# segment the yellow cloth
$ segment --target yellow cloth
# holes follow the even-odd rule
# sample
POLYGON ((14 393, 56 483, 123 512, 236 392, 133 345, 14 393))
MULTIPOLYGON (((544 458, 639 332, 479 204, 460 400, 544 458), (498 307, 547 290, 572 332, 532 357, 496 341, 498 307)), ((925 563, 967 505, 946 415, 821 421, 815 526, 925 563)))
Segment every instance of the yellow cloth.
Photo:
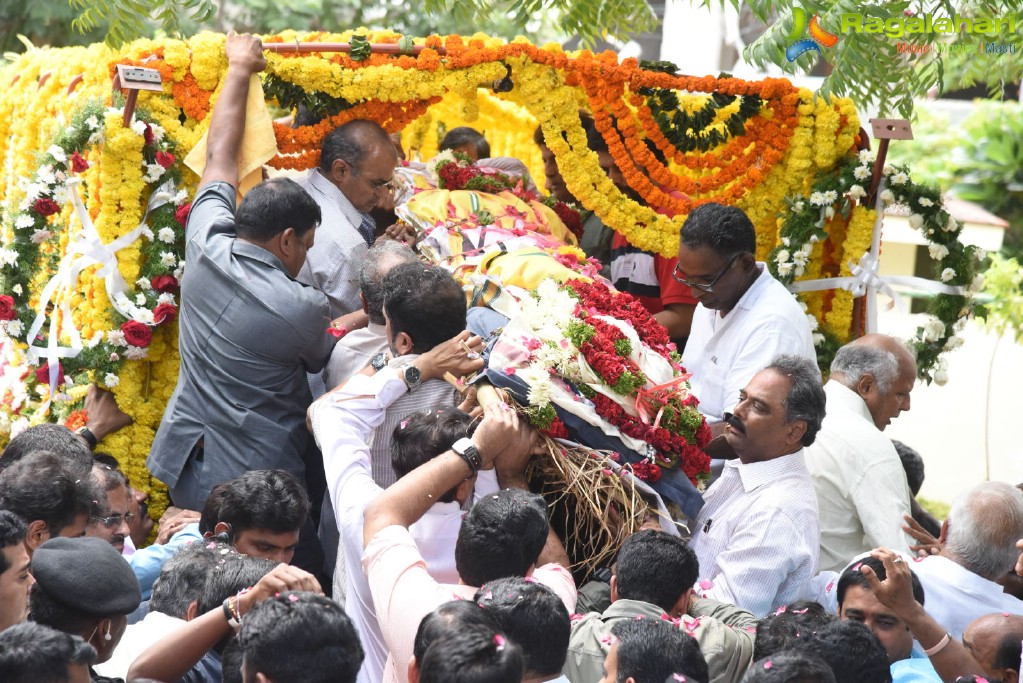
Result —
POLYGON ((528 290, 534 290, 545 279, 550 278, 560 283, 573 279, 589 280, 583 276, 558 262, 552 255, 536 248, 523 248, 509 252, 494 252, 486 256, 476 269, 476 274, 495 277, 505 285, 513 285, 528 290))
MULTIPOLYGON (((238 191, 241 196, 263 180, 262 167, 278 153, 271 117, 266 105, 260 79, 257 74, 251 74, 246 107, 245 127, 238 156, 238 167, 239 175, 238 191)), ((185 164, 201 177, 205 167, 208 135, 208 130, 185 158, 185 164)))

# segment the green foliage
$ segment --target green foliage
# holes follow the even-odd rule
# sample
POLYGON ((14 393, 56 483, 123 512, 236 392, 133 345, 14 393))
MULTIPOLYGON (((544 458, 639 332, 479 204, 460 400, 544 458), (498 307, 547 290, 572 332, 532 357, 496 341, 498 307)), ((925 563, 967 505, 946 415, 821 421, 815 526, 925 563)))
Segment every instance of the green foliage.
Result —
POLYGON ((1017 103, 976 102, 970 116, 959 125, 953 125, 947 117, 921 111, 920 119, 914 126, 914 140, 897 142, 891 146, 889 159, 896 163, 905 163, 913 169, 915 175, 957 196, 977 203, 1010 223, 1001 252, 1007 256, 1023 257, 1023 107, 1017 103))
POLYGON ((1008 259, 996 254, 992 256, 991 265, 985 273, 985 285, 984 290, 992 299, 985 305, 986 311, 983 316, 979 316, 987 328, 999 334, 1011 333, 1017 342, 1023 340, 1023 269, 1015 258, 1008 259))
POLYGON ((614 346, 616 354, 621 357, 628 357, 632 351, 632 345, 628 338, 622 337, 614 342, 614 346))
MULTIPOLYGON (((833 67, 821 86, 822 95, 831 93, 852 98, 860 110, 876 110, 883 116, 897 113, 908 118, 913 112, 915 99, 923 97, 933 88, 944 89, 975 81, 994 83, 1000 80, 1018 81, 1023 69, 1023 54, 1018 50, 1018 35, 986 36, 987 41, 1017 44, 1016 55, 971 54, 954 58, 955 75, 947 75, 951 57, 947 54, 936 54, 935 46, 946 43, 953 35, 940 33, 907 34, 897 38, 881 33, 839 33, 842 13, 857 13, 885 19, 903 19, 905 11, 917 15, 931 13, 937 16, 1004 17, 1014 10, 1007 2, 999 3, 988 0, 930 0, 918 3, 907 0, 894 0, 866 5, 858 0, 743 0, 698 0, 702 6, 730 4, 737 9, 744 3, 768 27, 765 33, 744 50, 746 62, 762 68, 775 65, 788 73, 807 72, 822 58, 833 67), (810 15, 818 14, 823 27, 840 37, 835 47, 824 48, 824 55, 809 50, 790 64, 785 55, 793 25, 791 9, 802 6, 810 15), (926 54, 899 54, 899 42, 928 49, 926 54)), ((956 41, 978 42, 983 38, 955 36, 956 41)))
POLYGON ((201 24, 210 20, 218 10, 211 0, 69 0, 72 9, 79 10, 80 14, 72 21, 72 27, 80 33, 105 27, 105 42, 114 48, 138 38, 151 35, 154 26, 168 35, 181 35, 183 24, 190 20, 201 24))
POLYGON ((531 425, 540 430, 547 430, 557 418, 557 414, 552 404, 547 403, 541 406, 531 405, 525 407, 524 411, 527 418, 531 425))
POLYGON ((576 348, 580 348, 593 337, 596 331, 594 327, 578 319, 574 319, 565 330, 565 335, 572 343, 576 348))
POLYGON ((342 111, 351 108, 352 104, 343 98, 337 98, 319 91, 307 91, 299 86, 281 79, 272 74, 267 74, 263 80, 264 93, 268 99, 275 99, 283 110, 290 112, 302 107, 307 108, 312 119, 319 120, 333 116, 342 111))
POLYGON ((950 510, 950 505, 944 502, 926 499, 921 497, 917 497, 917 500, 924 509, 940 521, 946 519, 950 510))

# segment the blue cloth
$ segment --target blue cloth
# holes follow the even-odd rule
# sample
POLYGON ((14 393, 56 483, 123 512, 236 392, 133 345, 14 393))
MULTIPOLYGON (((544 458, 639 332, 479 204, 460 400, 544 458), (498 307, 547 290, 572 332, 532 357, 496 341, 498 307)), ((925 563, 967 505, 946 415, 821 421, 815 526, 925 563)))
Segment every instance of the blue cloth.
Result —
POLYGON ((914 648, 910 658, 893 663, 890 668, 894 683, 940 683, 942 680, 935 670, 928 657, 914 648))
POLYGON ((202 539, 202 535, 199 531, 198 523, 193 523, 185 526, 171 537, 166 544, 154 544, 138 550, 132 555, 126 558, 134 571, 140 586, 143 600, 148 601, 151 597, 153 584, 158 577, 164 562, 176 552, 183 545, 202 539))
POLYGON ((175 505, 199 511, 213 487, 254 469, 285 469, 303 481, 307 463, 321 462, 305 423, 305 412, 312 401, 306 372, 319 372, 325 366, 336 339, 326 332, 331 320, 326 295, 293 279, 277 256, 255 244, 237 238, 234 218, 236 189, 223 181, 202 186, 194 199, 186 229, 186 269, 182 280, 179 319, 180 374, 146 463, 152 474, 168 485, 175 505), (187 466, 191 471, 188 486, 177 486, 187 466), (204 451, 192 451, 202 439, 204 451))

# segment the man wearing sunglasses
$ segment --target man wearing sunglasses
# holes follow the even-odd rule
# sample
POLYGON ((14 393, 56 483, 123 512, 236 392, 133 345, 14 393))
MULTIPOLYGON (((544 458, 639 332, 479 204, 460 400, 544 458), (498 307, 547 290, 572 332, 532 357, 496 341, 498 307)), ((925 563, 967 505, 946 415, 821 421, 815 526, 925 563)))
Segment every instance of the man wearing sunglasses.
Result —
POLYGON ((756 373, 768 365, 775 356, 782 354, 796 355, 817 362, 807 315, 792 294, 770 274, 765 264, 756 260, 756 235, 752 223, 741 209, 710 202, 698 207, 689 214, 681 230, 678 261, 674 273, 675 280, 688 286, 699 303, 694 313, 691 332, 683 356, 687 370, 692 373, 692 389, 700 401, 700 408, 717 437, 724 431, 723 414, 737 402, 739 393, 756 373))
POLYGON ((119 471, 107 465, 96 462, 93 468, 93 476, 97 484, 96 491, 98 500, 94 500, 85 536, 98 537, 109 542, 118 552, 123 554, 125 546, 125 539, 131 535, 131 524, 136 515, 133 511, 132 498, 126 477, 119 471))

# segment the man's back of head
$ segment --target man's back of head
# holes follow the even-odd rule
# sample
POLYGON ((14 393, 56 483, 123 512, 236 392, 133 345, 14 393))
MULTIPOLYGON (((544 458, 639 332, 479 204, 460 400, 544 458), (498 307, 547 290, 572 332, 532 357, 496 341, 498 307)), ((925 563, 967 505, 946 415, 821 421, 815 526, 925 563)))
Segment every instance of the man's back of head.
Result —
POLYGON ((321 210, 313 199, 299 184, 289 178, 274 178, 261 183, 248 192, 235 212, 235 223, 238 237, 257 243, 265 243, 288 228, 292 228, 298 237, 319 226, 321 219, 321 210))
POLYGON ((946 521, 948 530, 944 548, 942 554, 972 572, 992 581, 996 581, 1012 570, 1020 553, 1015 547, 1016 540, 1023 538, 1023 493, 1017 488, 1002 482, 983 482, 957 498, 953 504, 946 521))
POLYGON ((661 531, 645 530, 631 535, 624 541, 615 564, 615 574, 613 578, 613 591, 616 598, 642 601, 656 605, 670 615, 677 616, 686 611, 686 605, 680 603, 690 587, 696 583, 699 575, 699 564, 695 552, 679 537, 661 531))
MULTIPOLYGON (((456 408, 421 411, 407 416, 395 429, 391 438, 392 466, 398 478, 403 477, 418 467, 447 451, 460 439, 471 437, 478 423, 468 414, 456 408)), ((439 497, 438 502, 450 502, 454 500, 458 486, 439 497)))
POLYGON ((496 494, 486 496, 477 502, 464 517, 457 539, 455 553, 456 568, 461 579, 466 585, 479 586, 490 581, 511 576, 524 576, 535 564, 546 542, 549 528, 546 505, 542 497, 520 489, 506 489, 496 494))
POLYGON ((608 676, 615 675, 614 681, 632 680, 636 683, 663 683, 667 681, 684 680, 705 683, 709 680, 708 667, 696 639, 668 622, 649 618, 618 620, 610 630, 615 641, 605 660, 605 666, 608 676))
POLYGON ((476 603, 512 641, 522 648, 525 659, 525 677, 543 679, 558 677, 565 664, 571 631, 570 617, 561 599, 548 587, 535 581, 515 577, 500 579, 487 583, 478 590, 474 598, 476 603))
POLYGON ((354 627, 342 607, 325 596, 309 593, 287 592, 262 602, 245 615, 239 635, 246 683, 254 683, 260 673, 268 683, 354 683, 365 655, 354 627))
POLYGON ((459 285, 446 270, 417 262, 398 265, 390 270, 384 280, 385 297, 384 308, 389 334, 388 340, 393 354, 424 353, 440 343, 454 337, 466 328, 466 302, 464 293, 459 285))
POLYGON ((0 679, 6 683, 86 683, 90 680, 89 667, 96 661, 96 651, 81 638, 32 622, 24 622, 0 632, 0 679))
POLYGON ((458 630, 444 634, 435 640, 427 647, 418 669, 419 683, 520 683, 524 673, 524 659, 520 648, 492 625, 466 623, 458 630))
POLYGON ((22 518, 28 525, 27 545, 31 551, 50 538, 62 535, 75 536, 84 534, 93 503, 97 498, 90 474, 80 475, 58 454, 47 451, 36 451, 26 455, 0 473, 0 508, 9 510, 22 518))
POLYGON ((17 436, 13 438, 0 456, 0 470, 5 469, 29 453, 36 451, 50 451, 63 457, 69 469, 82 477, 91 470, 94 457, 83 439, 62 425, 46 423, 28 428, 17 436))
POLYGON ((360 273, 360 289, 370 322, 381 325, 385 324, 383 311, 385 294, 384 279, 393 267, 401 264, 415 262, 416 258, 413 252, 403 243, 393 240, 380 240, 367 251, 360 273))
POLYGON ((835 676, 828 664, 818 657, 808 652, 792 651, 782 651, 761 659, 752 664, 742 683, 835 683, 835 676))
POLYGON ((889 658, 882 643, 868 627, 861 623, 853 621, 840 621, 827 625, 813 638, 800 642, 796 650, 802 652, 808 652, 821 658, 830 666, 838 683, 891 683, 892 679, 889 658))
POLYGON ((801 639, 811 638, 825 626, 837 620, 836 616, 814 601, 805 600, 793 602, 774 614, 761 619, 757 626, 754 650, 754 660, 759 660, 791 648, 801 639))
POLYGON ((198 614, 198 602, 202 596, 209 577, 218 565, 223 564, 228 556, 237 555, 230 545, 213 541, 203 541, 188 544, 181 547, 164 563, 153 586, 149 607, 150 612, 158 612, 181 619, 187 619, 198 614))
POLYGON ((309 515, 310 503, 305 489, 295 476, 284 470, 252 470, 229 482, 220 505, 215 533, 224 533, 239 552, 290 564, 299 536, 299 531, 309 515))
POLYGON ((970 652, 985 671, 989 678, 1007 683, 1017 683, 1020 678, 1021 651, 1023 653, 1023 616, 1005 613, 994 613, 975 619, 967 628, 963 636, 963 644, 970 652))

